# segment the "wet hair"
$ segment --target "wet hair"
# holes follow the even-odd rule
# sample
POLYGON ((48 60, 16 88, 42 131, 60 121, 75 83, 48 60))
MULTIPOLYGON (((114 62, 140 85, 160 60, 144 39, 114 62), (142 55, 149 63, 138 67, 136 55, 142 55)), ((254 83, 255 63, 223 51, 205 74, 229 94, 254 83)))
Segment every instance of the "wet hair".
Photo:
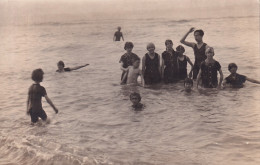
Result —
POLYGON ((146 49, 147 47, 147 51, 149 46, 153 46, 155 49, 155 47, 154 43, 148 43, 146 49))
POLYGON ((134 46, 132 42, 126 42, 124 48, 126 51, 126 48, 133 48, 134 46))
POLYGON ((181 45, 177 46, 176 49, 177 51, 181 51, 185 52, 185 48, 181 45))
POLYGON ((234 63, 230 63, 228 66, 228 70, 230 71, 233 67, 238 68, 236 64, 234 63))
POLYGON ((191 84, 193 87, 193 80, 190 78, 186 78, 184 81, 184 87, 185 85, 186 84, 191 84))
POLYGON ((137 97, 139 102, 141 101, 141 97, 139 93, 135 92, 134 92, 130 94, 130 99, 131 101, 132 97, 136 96, 137 97))
POLYGON ((31 77, 33 81, 38 82, 42 82, 43 78, 43 74, 44 74, 43 70, 39 68, 40 69, 36 69, 32 72, 32 76, 31 77))
POLYGON ((209 51, 214 53, 212 54, 215 55, 214 50, 214 48, 213 47, 209 47, 205 50, 205 54, 209 52, 209 51))
POLYGON ((172 43, 173 44, 172 40, 167 39, 165 42, 165 47, 167 44, 168 43, 172 43))
POLYGON ((194 30, 194 35, 197 31, 199 34, 199 35, 203 37, 204 35, 204 31, 200 29, 195 31, 194 30))
POLYGON ((65 65, 63 61, 59 61, 57 64, 57 65, 61 65, 61 66, 65 67, 65 65))

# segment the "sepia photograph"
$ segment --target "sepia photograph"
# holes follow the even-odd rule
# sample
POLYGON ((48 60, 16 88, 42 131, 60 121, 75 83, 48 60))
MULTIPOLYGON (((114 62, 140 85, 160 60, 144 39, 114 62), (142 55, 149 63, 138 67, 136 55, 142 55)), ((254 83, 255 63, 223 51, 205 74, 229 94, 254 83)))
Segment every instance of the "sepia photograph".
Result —
POLYGON ((0 165, 260 165, 260 23, 260 0, 254 0, 0 0, 0 161, 0 165))

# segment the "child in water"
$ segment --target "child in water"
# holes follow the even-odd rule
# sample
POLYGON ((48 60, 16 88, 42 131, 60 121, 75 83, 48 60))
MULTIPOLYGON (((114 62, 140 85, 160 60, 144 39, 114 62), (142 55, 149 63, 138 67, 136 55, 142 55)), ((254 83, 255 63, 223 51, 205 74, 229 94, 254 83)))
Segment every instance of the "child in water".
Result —
POLYGON ((260 81, 255 80, 247 77, 243 75, 238 74, 237 71, 238 68, 236 64, 234 63, 230 63, 228 66, 228 70, 229 70, 231 74, 227 77, 225 79, 223 83, 224 88, 225 87, 230 86, 228 87, 238 88, 242 88, 243 86, 243 82, 244 84, 246 80, 250 82, 260 84, 260 81))
POLYGON ((163 80, 165 83, 169 83, 176 82, 178 79, 178 68, 177 57, 177 53, 175 52, 173 48, 173 44, 172 40, 166 40, 165 43, 166 49, 167 50, 162 53, 162 67, 161 69, 162 73, 161 73, 163 80))
POLYGON ((144 106, 141 102, 140 104, 141 98, 141 97, 139 93, 134 92, 130 94, 130 100, 132 103, 133 104, 132 107, 134 110, 139 110, 139 111, 143 109, 144 106))
POLYGON ((122 79, 121 84, 124 84, 126 78, 127 80, 127 84, 132 84, 136 85, 138 84, 137 82, 138 76, 141 76, 141 82, 142 86, 144 86, 144 82, 141 70, 139 69, 140 63, 140 59, 141 58, 137 57, 133 59, 133 66, 128 66, 127 70, 122 79))
POLYGON ((87 64, 75 67, 71 68, 69 67, 65 68, 65 65, 63 61, 59 61, 57 64, 58 70, 55 71, 60 73, 63 72, 69 72, 70 71, 79 69, 88 65, 90 64, 87 64))
POLYGON ((37 69, 32 72, 32 79, 35 83, 31 85, 31 86, 29 89, 27 103, 27 114, 31 116, 31 121, 32 123, 36 123, 37 122, 39 117, 44 121, 48 120, 47 119, 47 116, 45 112, 42 107, 42 103, 41 101, 42 97, 45 97, 46 101, 49 103, 56 113, 58 113, 58 110, 54 105, 50 99, 47 95, 46 91, 44 87, 40 85, 40 82, 42 82, 44 72, 41 70, 43 69, 37 69))
POLYGON ((193 84, 193 80, 190 78, 186 78, 184 81, 184 91, 190 93, 192 90, 193 84))
POLYGON ((160 56, 156 53, 154 52, 155 48, 155 46, 153 43, 149 43, 147 46, 148 53, 145 54, 142 60, 142 71, 143 71, 145 86, 146 84, 149 85, 158 83, 161 81, 160 68, 160 56))
POLYGON ((207 59, 201 63, 201 64, 197 79, 197 88, 199 83, 200 77, 202 80, 202 86, 205 88, 220 88, 223 80, 223 74, 221 68, 221 66, 218 61, 217 61, 213 58, 214 54, 214 50, 212 47, 208 47, 205 52, 207 59), (218 83, 217 72, 219 72, 220 76, 220 80, 218 83))
MULTIPOLYGON (((124 48, 126 51, 126 53, 125 54, 121 56, 119 63, 121 63, 121 71, 122 69, 121 81, 122 81, 125 74, 126 72, 127 74, 128 68, 128 67, 133 65, 133 59, 135 59, 139 58, 136 54, 132 53, 132 50, 134 46, 132 42, 126 42, 124 48)), ((125 84, 127 82, 127 78, 122 82, 120 83, 125 84)))
POLYGON ((177 62, 178 60, 179 72, 179 79, 182 80, 186 79, 188 77, 187 74, 187 61, 191 66, 191 70, 189 74, 189 77, 192 77, 193 63, 190 61, 189 56, 188 58, 185 54, 184 56, 183 54, 185 51, 184 47, 180 45, 176 48, 176 50, 178 55, 177 62))

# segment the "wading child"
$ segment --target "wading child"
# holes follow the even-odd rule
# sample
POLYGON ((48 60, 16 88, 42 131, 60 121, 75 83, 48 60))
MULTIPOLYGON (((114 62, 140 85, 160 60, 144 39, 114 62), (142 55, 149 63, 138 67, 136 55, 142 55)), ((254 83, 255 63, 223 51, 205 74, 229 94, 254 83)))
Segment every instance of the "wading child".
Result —
POLYGON ((133 59, 133 66, 129 66, 127 69, 126 73, 125 73, 121 82, 122 85, 127 77, 127 84, 131 84, 135 85, 139 84, 137 82, 138 76, 141 76, 141 82, 142 86, 144 86, 144 82, 141 70, 139 69, 140 63, 140 59, 141 58, 137 57, 133 59))
POLYGON ((55 71, 60 73, 63 72, 69 72, 70 71, 79 69, 84 67, 90 64, 87 64, 83 65, 70 68, 70 67, 65 68, 65 65, 63 61, 59 61, 57 64, 58 70, 55 71))
POLYGON ((177 53, 175 52, 173 48, 173 44, 172 40, 166 40, 165 43, 166 49, 167 50, 162 53, 162 67, 161 69, 162 73, 161 73, 163 80, 165 83, 169 83, 176 82, 178 79, 178 68, 177 57, 177 53))
POLYGON ((184 56, 183 54, 185 51, 184 47, 180 45, 176 48, 176 50, 178 55, 177 62, 178 60, 179 72, 179 79, 182 80, 186 79, 187 77, 187 61, 191 66, 191 71, 189 73, 189 78, 191 78, 192 74, 193 67, 193 63, 190 61, 189 56, 188 58, 185 54, 184 56))
POLYGON ((210 48, 207 48, 205 53, 207 57, 207 59, 201 63, 200 69, 199 72, 197 79, 197 87, 198 89, 199 80, 202 79, 202 87, 207 88, 220 88, 223 80, 223 74, 221 68, 221 66, 218 61, 217 61, 213 58, 214 54, 214 50, 212 47, 208 47, 210 48), (218 73, 216 72, 219 72, 220 76, 220 80, 218 83, 218 76, 217 78, 218 73))
POLYGON ((255 80, 247 77, 243 75, 238 74, 237 71, 238 68, 236 64, 234 63, 230 63, 228 66, 228 70, 229 70, 231 74, 227 77, 225 79, 223 83, 223 86, 225 87, 242 88, 243 86, 243 82, 244 84, 246 80, 250 82, 260 84, 260 81, 255 80))
POLYGON ((132 106, 133 109, 138 111, 139 109, 139 111, 143 109, 144 107, 144 106, 141 102, 140 104, 141 98, 141 97, 139 93, 134 92, 130 94, 130 101, 131 101, 133 105, 132 106))
POLYGON ((45 97, 46 101, 49 103, 56 113, 58 113, 58 110, 54 105, 50 99, 47 95, 46 91, 44 87, 40 85, 40 82, 42 82, 44 72, 41 70, 43 69, 37 69, 32 72, 32 79, 35 83, 30 86, 32 87, 29 88, 27 104, 27 114, 31 116, 31 121, 32 123, 36 123, 37 122, 39 117, 44 121, 48 120, 47 119, 47 116, 45 112, 42 107, 42 103, 41 101, 42 97, 45 97))
MULTIPOLYGON (((125 54, 121 56, 119 63, 121 63, 121 67, 120 67, 122 71, 121 80, 121 81, 123 80, 123 76, 124 76, 128 69, 128 67, 133 65, 133 59, 139 58, 136 54, 132 53, 132 50, 134 46, 132 42, 126 42, 124 48, 126 51, 126 53, 125 54)), ((127 82, 127 78, 121 83, 125 84, 127 82)))
POLYGON ((160 56, 156 53, 154 52, 155 48, 155 46, 153 43, 149 43, 147 46, 148 53, 145 54, 142 60, 142 73, 143 71, 145 85, 149 85, 159 83, 161 79, 160 70, 160 56))

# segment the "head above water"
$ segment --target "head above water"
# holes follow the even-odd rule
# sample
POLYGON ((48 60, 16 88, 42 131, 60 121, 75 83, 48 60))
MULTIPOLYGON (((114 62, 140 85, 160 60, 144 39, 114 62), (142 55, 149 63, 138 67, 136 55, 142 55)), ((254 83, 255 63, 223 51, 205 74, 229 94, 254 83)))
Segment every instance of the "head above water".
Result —
POLYGON ((150 49, 153 49, 154 51, 155 47, 154 43, 149 43, 148 42, 147 47, 148 52, 150 49))
POLYGON ((117 28, 119 32, 121 29, 121 27, 119 26, 117 28))
POLYGON ((130 100, 133 102, 134 101, 139 103, 141 101, 141 97, 139 93, 135 92, 134 92, 130 94, 130 100))
POLYGON ((208 47, 205 51, 206 56, 210 55, 212 52, 212 56, 214 56, 215 55, 214 50, 214 48, 212 47, 208 47))
POLYGON ((32 76, 31 77, 33 81, 38 82, 42 82, 44 73, 42 69, 40 67, 39 69, 35 69, 32 73, 32 76))
POLYGON ((138 68, 140 64, 140 58, 138 57, 136 57, 132 59, 132 63, 134 68, 138 68))
POLYGON ((180 45, 176 47, 176 51, 184 53, 185 52, 185 48, 181 45, 180 45))
POLYGON ((230 63, 228 66, 228 70, 232 73, 230 74, 235 74, 238 68, 238 67, 235 63, 230 63))
POLYGON ((190 78, 186 78, 184 81, 184 87, 189 84, 189 86, 190 84, 192 88, 193 84, 193 80, 190 78))
POLYGON ((165 41, 165 46, 169 45, 167 44, 172 44, 173 46, 173 44, 172 40, 168 39, 165 41))
POLYGON ((195 31, 194 32, 194 36, 196 41, 198 42, 202 42, 202 39, 204 35, 204 31, 200 29, 195 31))
POLYGON ((128 48, 133 49, 134 46, 132 42, 126 42, 124 48, 126 51, 128 48))

